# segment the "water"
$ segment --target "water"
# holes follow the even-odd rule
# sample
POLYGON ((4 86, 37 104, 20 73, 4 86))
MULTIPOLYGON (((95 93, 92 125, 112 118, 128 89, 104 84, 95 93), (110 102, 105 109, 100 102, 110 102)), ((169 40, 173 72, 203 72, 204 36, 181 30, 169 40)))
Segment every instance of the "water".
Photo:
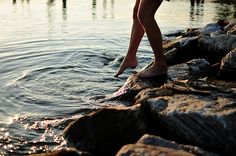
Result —
MULTIPOLYGON (((68 1, 64 0, 36 0, 32 1, 28 0, 15 0, 11 1, 7 0, 0 0, 0 15, 1 19, 0 30, 0 111, 0 155, 22 155, 30 153, 38 153, 57 149, 67 146, 61 134, 69 122, 89 111, 109 105, 106 103, 99 103, 93 100, 97 97, 111 94, 119 88, 133 71, 129 70, 122 75, 120 79, 117 79, 112 76, 116 71, 119 65, 121 57, 125 55, 128 44, 131 25, 132 9, 134 0, 72 0, 68 1)), ((202 1, 198 3, 192 1, 192 5, 189 0, 171 0, 170 2, 164 1, 157 13, 156 18, 162 31, 163 35, 190 27, 200 27, 210 22, 214 22, 221 18, 228 18, 235 17, 235 5, 223 4, 211 1, 202 1)), ((139 50, 138 57, 141 63, 137 70, 152 60, 152 53, 147 40, 145 36, 139 50)))

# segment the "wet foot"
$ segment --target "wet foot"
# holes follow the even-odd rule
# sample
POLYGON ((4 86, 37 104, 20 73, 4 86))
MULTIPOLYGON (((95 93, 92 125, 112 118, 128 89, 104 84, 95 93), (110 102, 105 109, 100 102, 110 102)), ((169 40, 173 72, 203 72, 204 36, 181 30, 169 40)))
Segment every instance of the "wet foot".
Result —
POLYGON ((122 62, 117 72, 114 76, 115 77, 117 77, 118 79, 119 75, 121 75, 126 69, 131 68, 135 68, 137 66, 137 62, 138 64, 136 57, 135 59, 131 59, 125 58, 122 62))
POLYGON ((167 68, 168 68, 166 64, 162 64, 164 65, 153 65, 144 69, 143 69, 137 73, 137 76, 142 77, 149 77, 162 76, 167 74, 167 68))

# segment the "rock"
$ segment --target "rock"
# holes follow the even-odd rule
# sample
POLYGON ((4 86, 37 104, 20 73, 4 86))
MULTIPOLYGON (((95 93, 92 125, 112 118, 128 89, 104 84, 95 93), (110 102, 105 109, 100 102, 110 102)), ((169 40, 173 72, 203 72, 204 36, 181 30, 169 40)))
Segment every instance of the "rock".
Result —
POLYGON ((121 150, 115 155, 118 156, 196 156, 193 154, 189 153, 182 150, 174 150, 169 148, 161 147, 152 146, 148 145, 140 144, 136 144, 132 145, 129 145, 123 146, 121 150))
POLYGON ((29 156, 90 156, 92 155, 86 152, 79 151, 75 149, 71 148, 65 148, 67 149, 63 149, 56 151, 48 153, 38 154, 33 154, 29 156))
POLYGON ((227 26, 225 27, 225 31, 227 31, 227 34, 236 35, 236 23, 232 23, 234 22, 231 23, 227 26))
POLYGON ((164 75, 161 77, 141 78, 134 74, 129 77, 121 88, 111 96, 106 98, 104 102, 117 101, 126 101, 133 107, 118 106, 120 107, 110 107, 82 116, 67 127, 64 134, 69 146, 75 147, 79 150, 86 151, 94 155, 113 155, 122 147, 117 155, 183 155, 214 156, 218 154, 225 155, 236 155, 236 135, 235 131, 236 127, 236 84, 235 69, 236 56, 235 52, 236 46, 235 22, 222 20, 216 23, 210 24, 203 28, 191 30, 172 40, 164 42, 164 51, 168 65, 168 76, 164 75), (144 133, 155 134, 169 140, 166 140, 153 136, 144 136, 138 143, 137 141, 144 133), (231 82, 223 80, 230 80, 231 82), (168 141, 173 140, 177 142, 168 141))
MULTIPOLYGON (((117 100, 127 100, 131 102, 133 102, 134 97, 142 90, 143 90, 147 88, 154 88, 159 87, 164 84, 167 80, 166 76, 161 77, 141 78, 134 74, 130 76, 129 76, 124 85, 116 92, 112 95, 105 99, 108 101, 117 100)), ((208 72, 210 69, 210 65, 206 60, 202 59, 196 59, 188 62, 169 67, 168 72, 168 78, 172 80, 190 79, 194 79, 207 76, 208 72)))
POLYGON ((186 62, 190 60, 200 58, 205 59, 212 64, 219 62, 225 55, 236 47, 236 36, 234 35, 236 31, 236 22, 230 22, 223 20, 221 20, 216 23, 211 23, 200 29, 196 29, 190 30, 183 34, 182 37, 178 37, 171 41, 166 41, 163 46, 164 48, 164 52, 166 57, 167 63, 170 66, 177 64, 186 62))
POLYGON ((221 34, 223 35, 218 35, 213 37, 205 35, 200 35, 198 39, 198 43, 199 51, 202 51, 203 56, 202 57, 206 59, 212 64, 213 64, 220 61, 225 55, 235 48, 236 48, 236 37, 235 35, 221 34))
POLYGON ((116 155, 117 156, 127 156, 138 155, 155 156, 160 155, 173 156, 177 155, 195 156, 218 156, 218 155, 204 150, 198 147, 194 146, 186 145, 182 145, 175 142, 166 140, 162 138, 155 136, 146 134, 140 138, 136 144, 131 144, 123 146, 116 155))
POLYGON ((139 105, 131 107, 116 107, 101 109, 101 110, 84 116, 69 125, 66 129, 64 133, 65 137, 68 141, 68 145, 84 151, 87 151, 97 156, 102 155, 102 156, 107 155, 114 155, 124 144, 133 143, 137 141, 142 135, 148 131, 147 121, 139 105))
POLYGON ((146 88, 154 87, 158 87, 164 84, 164 81, 165 83, 167 78, 165 75, 161 77, 142 78, 139 77, 135 74, 134 74, 130 76, 129 77, 125 83, 118 91, 114 93, 106 99, 107 101, 118 100, 128 100, 132 102, 133 98, 138 94, 138 92, 146 88))
POLYGON ((169 66, 181 63, 183 63, 190 60, 194 59, 199 58, 198 45, 198 37, 197 36, 193 37, 187 37, 176 40, 172 43, 173 42, 168 43, 173 45, 169 45, 167 49, 164 45, 165 52, 165 55, 167 63, 169 66))
MULTIPOLYGON (((197 90, 194 87, 197 83, 180 81, 176 88, 173 87, 173 83, 162 88, 169 89, 169 94, 159 96, 161 91, 148 89, 150 90, 142 90, 136 97, 136 103, 141 103, 142 107, 148 116, 149 115, 148 119, 152 121, 155 128, 160 134, 158 135, 164 136, 172 140, 183 143, 201 147, 208 150, 225 155, 235 155, 236 151, 235 147, 236 143, 236 133, 234 133, 236 126, 234 123, 236 122, 236 107, 235 102, 236 94, 235 90, 230 89, 227 93, 223 91, 227 89, 219 89, 222 87, 214 86, 213 84, 201 85, 197 90), (208 94, 197 94, 202 92, 200 91, 207 91, 208 94), (183 85, 179 85, 183 82, 183 85)), ((236 86, 235 82, 232 87, 236 86)))
POLYGON ((195 60, 191 60, 185 63, 179 64, 172 66, 170 66, 168 70, 168 74, 170 78, 170 79, 174 80, 189 79, 196 79, 198 78, 207 76, 208 72, 210 69, 211 68, 210 63, 203 59, 193 59, 195 60))
POLYGON ((194 29, 190 28, 192 29, 189 28, 187 29, 186 30, 183 34, 182 37, 186 37, 195 36, 199 36, 200 35, 200 31, 199 30, 201 29, 197 28, 194 29))
POLYGON ((205 35, 211 36, 211 33, 213 33, 217 31, 221 31, 222 27, 220 24, 216 23, 211 23, 209 24, 208 24, 204 27, 199 30, 200 32, 200 34, 205 35))
POLYGON ((167 140, 157 136, 145 134, 145 135, 142 136, 137 143, 138 144, 153 145, 151 146, 164 147, 169 148, 175 150, 183 150, 189 153, 199 156, 217 156, 217 154, 210 152, 204 150, 198 147, 189 145, 184 145, 176 143, 177 142, 167 140))
POLYGON ((236 48, 230 52, 222 59, 220 69, 218 75, 219 78, 221 79, 235 81, 236 79, 236 73, 235 75, 236 71, 236 48))
MULTIPOLYGON (((209 91, 204 91, 200 89, 205 88, 206 88, 209 90, 211 89, 220 90, 220 88, 213 85, 206 84, 202 84, 199 80, 199 83, 198 80, 193 81, 187 80, 176 80, 178 81, 174 81, 166 83, 162 87, 158 88, 148 88, 141 91, 140 91, 134 99, 134 104, 137 104, 145 102, 147 99, 151 102, 153 97, 154 98, 166 96, 172 96, 176 94, 185 94, 204 95, 211 95, 211 92, 209 91)), ((160 101, 159 99, 159 103, 156 108, 155 106, 154 108, 161 111, 167 107, 167 101, 162 99, 160 101)), ((221 92, 225 92, 226 90, 221 89, 224 90, 221 92)), ((228 93, 232 92, 230 91, 226 92, 228 93)))

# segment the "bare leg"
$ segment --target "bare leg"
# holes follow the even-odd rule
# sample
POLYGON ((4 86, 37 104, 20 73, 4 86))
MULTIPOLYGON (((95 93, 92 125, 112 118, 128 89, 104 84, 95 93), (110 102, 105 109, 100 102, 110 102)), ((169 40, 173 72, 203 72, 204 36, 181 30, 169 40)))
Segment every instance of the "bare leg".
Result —
POLYGON ((132 28, 130 41, 128 50, 126 56, 122 62, 117 72, 114 76, 117 77, 121 74, 128 68, 134 68, 136 67, 138 62, 137 61, 136 55, 137 51, 138 48, 142 38, 144 34, 144 30, 137 16, 138 10, 140 4, 140 0, 136 0, 136 2, 133 11, 133 24, 132 28))
POLYGON ((154 16, 156 11, 159 7, 162 2, 162 0, 141 0, 139 7, 138 13, 139 19, 146 33, 151 46, 154 53, 154 64, 150 67, 146 69, 139 72, 138 75, 142 77, 149 77, 156 76, 167 73, 167 66, 164 54, 163 53, 162 38, 160 30, 155 20, 154 16))

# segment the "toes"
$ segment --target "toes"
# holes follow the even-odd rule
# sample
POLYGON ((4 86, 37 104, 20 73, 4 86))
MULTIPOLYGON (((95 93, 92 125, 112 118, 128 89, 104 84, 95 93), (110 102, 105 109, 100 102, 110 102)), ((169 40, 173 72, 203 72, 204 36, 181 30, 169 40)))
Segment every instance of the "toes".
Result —
POLYGON ((120 74, 116 73, 117 74, 113 75, 114 77, 118 78, 120 74))

